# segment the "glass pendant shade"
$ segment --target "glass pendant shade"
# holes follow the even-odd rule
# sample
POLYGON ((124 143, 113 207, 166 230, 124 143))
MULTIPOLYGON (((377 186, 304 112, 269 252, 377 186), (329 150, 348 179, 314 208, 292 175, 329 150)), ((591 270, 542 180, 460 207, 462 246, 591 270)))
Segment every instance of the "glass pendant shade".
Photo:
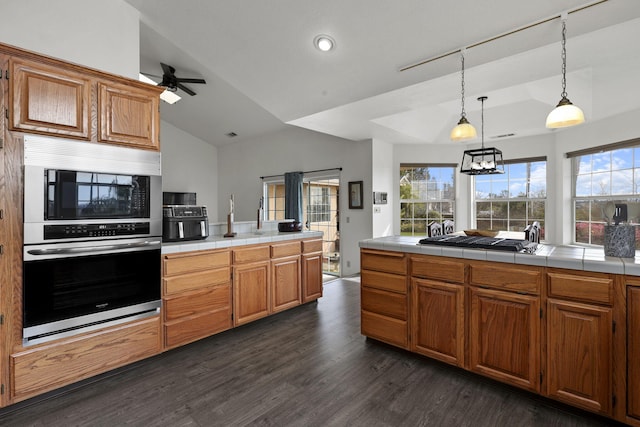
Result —
POLYGON ((550 112, 546 120, 546 128, 560 128, 574 126, 583 123, 585 120, 583 111, 578 107, 574 105, 565 97, 563 97, 555 109, 550 112))
POLYGON ((477 137, 477 132, 474 126, 467 121, 466 117, 462 117, 456 126, 452 130, 450 135, 450 139, 455 142, 468 140, 477 137))
POLYGON ((562 88, 561 99, 554 110, 549 113, 546 120, 546 127, 554 129, 568 127, 581 124, 585 121, 584 113, 580 108, 572 104, 567 97, 566 86, 566 22, 568 14, 564 12, 561 16, 562 22, 562 40, 561 44, 562 48, 562 88))

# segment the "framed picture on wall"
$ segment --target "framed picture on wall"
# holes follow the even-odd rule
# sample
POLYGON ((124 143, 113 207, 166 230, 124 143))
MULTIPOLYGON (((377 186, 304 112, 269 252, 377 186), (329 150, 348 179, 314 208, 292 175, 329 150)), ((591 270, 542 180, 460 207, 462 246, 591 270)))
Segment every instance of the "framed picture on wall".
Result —
POLYGON ((353 181, 348 183, 349 195, 349 209, 363 209, 363 181, 353 181))

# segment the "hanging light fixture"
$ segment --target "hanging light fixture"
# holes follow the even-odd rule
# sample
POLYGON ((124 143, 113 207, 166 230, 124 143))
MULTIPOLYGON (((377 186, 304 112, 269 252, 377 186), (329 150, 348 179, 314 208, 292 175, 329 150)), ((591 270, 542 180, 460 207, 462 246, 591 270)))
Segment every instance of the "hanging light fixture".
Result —
POLYGON ((472 175, 501 174, 504 173, 504 164, 501 151, 493 147, 489 148, 484 148, 484 102, 488 97, 482 96, 477 99, 482 102, 481 129, 481 149, 464 150, 460 172, 465 174, 472 175))
POLYGON ((451 140, 456 141, 463 141, 475 138, 477 135, 476 129, 469 123, 467 119, 464 105, 465 95, 464 66, 464 57, 465 49, 460 49, 461 57, 461 107, 462 105, 461 113, 461 117, 457 125, 452 130, 450 136, 451 140))
POLYGON ((561 99, 555 109, 550 112, 546 120, 546 128, 559 128, 568 127, 580 124, 585 121, 583 111, 578 107, 572 104, 567 97, 566 88, 566 21, 569 13, 565 12, 561 14, 562 26, 562 88, 561 99))

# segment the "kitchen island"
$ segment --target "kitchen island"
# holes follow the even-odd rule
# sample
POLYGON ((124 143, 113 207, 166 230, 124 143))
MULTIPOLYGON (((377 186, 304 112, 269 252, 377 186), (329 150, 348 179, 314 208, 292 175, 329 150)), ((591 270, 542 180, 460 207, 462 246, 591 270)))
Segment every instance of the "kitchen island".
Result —
POLYGON ((640 258, 628 259, 605 257, 602 249, 541 244, 534 254, 418 244, 420 237, 391 236, 361 241, 361 331, 366 336, 589 411, 633 425, 640 425, 640 376, 638 362, 640 291, 640 258))

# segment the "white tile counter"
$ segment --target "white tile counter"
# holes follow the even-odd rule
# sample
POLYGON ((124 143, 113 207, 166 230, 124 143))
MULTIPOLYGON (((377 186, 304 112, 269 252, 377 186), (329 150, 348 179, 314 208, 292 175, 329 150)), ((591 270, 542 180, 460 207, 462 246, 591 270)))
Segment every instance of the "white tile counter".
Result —
POLYGON ((280 232, 271 230, 258 233, 254 232, 239 233, 234 237, 225 238, 221 235, 213 235, 204 240, 200 240, 177 242, 164 242, 162 245, 162 254, 166 254, 202 250, 218 249, 238 246, 277 242, 281 241, 323 237, 323 233, 318 231, 284 232, 280 232))
POLYGON ((520 253, 479 249, 468 249, 455 247, 417 244, 419 240, 425 236, 389 236, 359 241, 360 248, 385 250, 390 251, 442 256, 467 259, 552 267, 587 271, 640 276, 640 254, 633 258, 622 258, 605 256, 603 248, 586 248, 575 246, 560 246, 541 244, 534 254, 520 253))

